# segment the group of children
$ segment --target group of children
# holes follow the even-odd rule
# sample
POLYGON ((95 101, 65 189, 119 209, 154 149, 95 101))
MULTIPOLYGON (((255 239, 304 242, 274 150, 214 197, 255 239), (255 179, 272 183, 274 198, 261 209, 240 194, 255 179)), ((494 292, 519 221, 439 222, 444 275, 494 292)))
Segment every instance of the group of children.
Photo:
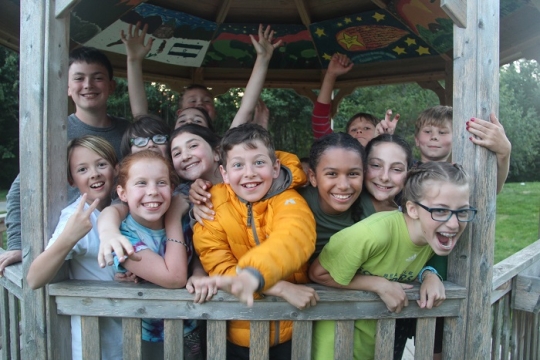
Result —
MULTIPOLYGON (((27 274, 28 285, 35 289, 49 283, 67 258, 70 262, 70 278, 86 280, 145 280, 167 288, 187 288, 198 304, 209 300, 222 288, 249 305, 264 294, 280 297, 301 310, 316 305, 319 299, 315 290, 303 284, 315 282, 334 287, 372 291, 378 294, 390 311, 400 312, 408 303, 405 291, 416 278, 421 282, 419 306, 428 309, 441 304, 446 299, 441 278, 433 267, 423 267, 433 255, 448 256, 468 223, 475 218, 476 209, 469 205, 469 179, 459 164, 450 164, 452 108, 437 106, 421 113, 414 136, 423 158, 415 165, 409 144, 394 133, 399 117, 388 111, 382 122, 365 112, 354 115, 347 125, 347 133, 333 133, 330 126, 330 96, 336 78, 353 68, 349 59, 337 53, 331 60, 313 114, 315 141, 310 150, 307 174, 296 156, 275 150, 268 131, 262 126, 268 119, 252 119, 273 50, 278 46, 270 29, 259 28, 258 40, 251 36, 257 58, 239 110, 223 139, 211 129, 215 113, 212 96, 204 86, 188 87, 182 96, 174 132, 160 119, 149 115, 142 79, 142 60, 151 48, 152 40, 145 42, 146 28, 136 27, 121 35, 127 50, 130 101, 135 119, 120 137, 113 137, 116 148, 93 132, 70 137, 67 154, 69 184, 79 190, 79 197, 62 212, 59 223, 44 252, 34 260, 27 274)), ((106 99, 114 87, 110 62, 90 57, 70 61, 68 92, 76 106, 75 119, 108 135, 122 121, 106 114, 106 99)), ((472 141, 496 153, 498 161, 498 184, 500 190, 508 172, 510 145, 498 120, 493 116, 490 122, 471 118, 466 125, 472 141)), ((249 359, 249 321, 229 321, 227 336, 227 359, 249 359)), ((101 318, 102 359, 121 359, 122 339, 121 319, 101 318)), ((270 359, 288 359, 291 355, 292 322, 283 321, 270 324, 270 359)), ((143 319, 143 358, 163 358, 163 320, 143 319)), ((354 359, 374 358, 375 323, 372 319, 355 321, 354 359)), ((313 330, 313 359, 333 358, 334 321, 318 321, 313 330)), ((204 358, 204 322, 186 321, 184 325, 184 359, 204 358)), ((72 317, 73 359, 81 358, 80 318, 72 317)), ((395 358, 400 358, 405 343, 396 337, 395 358)), ((396 333, 410 329, 410 323, 397 324, 396 333)), ((85 49, 90 54, 100 51, 85 49)))

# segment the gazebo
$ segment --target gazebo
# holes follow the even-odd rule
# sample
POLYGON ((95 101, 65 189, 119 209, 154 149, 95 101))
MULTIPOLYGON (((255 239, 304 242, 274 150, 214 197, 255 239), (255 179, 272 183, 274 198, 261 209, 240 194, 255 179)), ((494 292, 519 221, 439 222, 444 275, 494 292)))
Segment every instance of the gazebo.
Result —
MULTIPOLYGON (((246 84, 253 60, 246 38, 258 23, 271 24, 286 44, 273 58, 265 86, 291 88, 313 100, 331 53, 338 51, 348 54, 357 66, 337 82, 335 103, 358 86, 412 82, 435 91, 442 104, 453 104, 455 118, 488 118, 491 112, 498 112, 498 65, 524 57, 539 59, 540 31, 540 3, 527 0, 343 0, 325 1, 199 0, 113 0, 0 0, 0 43, 20 52, 20 132, 21 200, 23 212, 23 264, 8 267, 2 284, 0 329, 3 359, 70 359, 70 315, 82 315, 84 359, 99 358, 99 316, 123 317, 125 359, 140 359, 140 318, 165 318, 165 358, 181 358, 183 318, 208 320, 208 359, 224 359, 226 319, 251 319, 251 359, 267 359, 269 320, 294 320, 293 359, 310 359, 312 321, 337 319, 335 359, 352 359, 353 319, 366 318, 378 319, 376 359, 392 358, 395 318, 419 317, 415 359, 432 359, 435 317, 445 317, 444 359, 459 359, 540 358, 538 308, 540 241, 493 267, 496 190, 496 160, 489 151, 473 146, 464 135, 465 122, 454 121, 453 160, 462 164, 475 180, 471 191, 472 202, 481 210, 449 258, 447 299, 441 307, 424 312, 413 303, 399 314, 389 313, 378 297, 371 293, 318 288, 321 300, 317 306, 301 312, 282 301, 269 297, 249 309, 222 292, 208 304, 195 305, 185 290, 166 290, 150 284, 114 284, 95 282, 66 281, 66 273, 58 275, 58 282, 33 292, 24 280, 31 261, 42 251, 55 226, 60 211, 65 205, 65 164, 63 160, 66 142, 68 50, 83 43, 106 50, 118 74, 125 74, 125 57, 118 43, 118 29, 137 22, 148 23, 155 46, 144 65, 146 79, 165 83, 176 89, 195 82, 212 87, 217 94, 246 84)), ((408 291, 409 300, 417 298, 418 288, 408 291)))

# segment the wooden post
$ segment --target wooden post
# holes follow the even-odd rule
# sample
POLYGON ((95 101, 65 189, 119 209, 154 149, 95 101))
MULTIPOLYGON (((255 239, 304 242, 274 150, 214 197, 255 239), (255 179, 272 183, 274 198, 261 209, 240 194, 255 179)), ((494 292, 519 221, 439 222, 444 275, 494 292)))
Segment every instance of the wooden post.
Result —
MULTIPOLYGON (((67 140, 66 127, 67 103, 67 80, 69 41, 69 13, 64 13, 63 18, 55 19, 57 1, 21 0, 20 85, 20 139, 22 231, 23 273, 25 278, 32 260, 42 252, 45 243, 50 237, 58 220, 60 210, 66 205, 66 169, 65 156, 67 140)), ((26 359, 70 358, 71 350, 69 318, 56 316, 55 306, 49 306, 44 289, 31 291, 24 280, 22 314, 23 324, 22 357, 26 359), (62 345, 50 347, 51 343, 62 345), (49 314, 50 323, 46 322, 49 314), (51 341, 47 345, 46 338, 51 341)))
POLYGON ((464 302, 460 317, 448 319, 445 323, 445 334, 444 351, 446 359, 490 359, 490 346, 491 282, 493 271, 495 215, 496 205, 496 162, 495 155, 486 149, 473 145, 466 130, 466 121, 472 117, 488 119, 491 112, 498 113, 499 45, 499 0, 467 0, 467 28, 454 27, 454 68, 453 161, 462 164, 471 176, 471 205, 479 209, 478 215, 475 221, 469 225, 449 259, 448 280, 468 288, 468 299, 464 302))

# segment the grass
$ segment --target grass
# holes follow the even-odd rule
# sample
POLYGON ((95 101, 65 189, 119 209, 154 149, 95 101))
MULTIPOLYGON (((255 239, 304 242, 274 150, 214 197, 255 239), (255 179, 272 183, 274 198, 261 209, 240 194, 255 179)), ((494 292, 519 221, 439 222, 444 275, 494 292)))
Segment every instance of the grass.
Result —
POLYGON ((539 239, 539 221, 540 199, 540 182, 533 182, 531 183, 507 183, 497 198, 496 232, 495 255, 495 264, 527 246, 535 241, 539 239))

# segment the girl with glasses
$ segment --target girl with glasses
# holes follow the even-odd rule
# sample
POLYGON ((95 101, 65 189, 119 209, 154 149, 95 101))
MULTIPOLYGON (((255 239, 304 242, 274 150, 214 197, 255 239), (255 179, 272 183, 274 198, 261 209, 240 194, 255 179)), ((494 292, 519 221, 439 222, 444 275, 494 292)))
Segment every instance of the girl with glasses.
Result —
POLYGON ((126 130, 121 141, 121 147, 122 157, 144 150, 151 150, 159 153, 166 158, 170 159, 169 150, 169 137, 171 130, 169 126, 159 117, 152 115, 144 115, 137 118, 126 130))
MULTIPOLYGON (((315 282, 334 287, 377 292, 388 307, 395 299, 387 292, 393 289, 393 284, 399 288, 400 282, 410 282, 416 279, 425 263, 433 254, 448 255, 451 251, 468 223, 473 220, 476 212, 469 204, 469 187, 468 178, 461 166, 447 163, 429 162, 409 171, 403 191, 401 204, 404 211, 385 211, 377 213, 334 235, 310 268, 310 278, 315 282)), ((374 357, 376 326, 376 320, 356 320, 355 324, 354 347, 354 359, 370 359, 374 357)), ((333 358, 335 321, 319 321, 314 325, 313 342, 314 359, 326 359, 333 358)), ((438 306, 444 300, 444 296, 435 300, 434 306, 438 306)))

